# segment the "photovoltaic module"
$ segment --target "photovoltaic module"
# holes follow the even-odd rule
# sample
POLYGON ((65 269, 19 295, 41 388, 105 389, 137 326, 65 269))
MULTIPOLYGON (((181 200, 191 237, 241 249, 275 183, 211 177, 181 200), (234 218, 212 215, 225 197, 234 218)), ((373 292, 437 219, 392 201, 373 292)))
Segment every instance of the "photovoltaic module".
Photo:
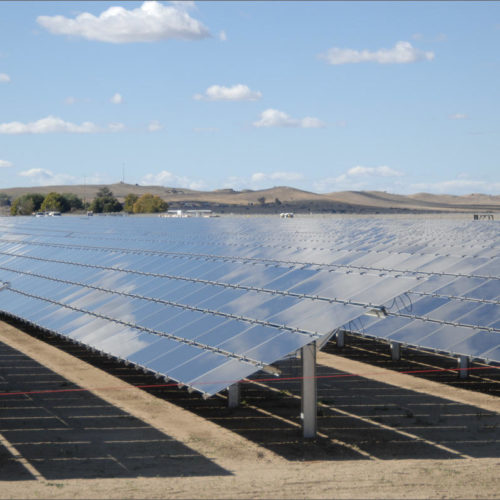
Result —
POLYGON ((168 218, 146 217, 10 217, 0 218, 0 311, 71 339, 101 352, 149 370, 209 396, 316 341, 320 346, 339 329, 426 349, 500 362, 500 291, 499 222, 392 217, 380 218, 354 217, 350 218, 304 217, 281 219, 274 217, 168 218))

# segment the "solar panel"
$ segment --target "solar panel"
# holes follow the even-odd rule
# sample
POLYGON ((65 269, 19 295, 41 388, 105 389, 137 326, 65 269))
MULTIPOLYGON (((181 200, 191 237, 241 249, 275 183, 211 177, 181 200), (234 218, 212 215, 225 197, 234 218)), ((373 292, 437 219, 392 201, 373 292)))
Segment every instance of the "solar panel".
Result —
POLYGON ((0 281, 9 285, 0 292, 0 310, 51 331, 210 395, 317 340, 320 344, 339 328, 367 335, 431 349, 500 361, 498 223, 398 218, 323 218, 228 217, 208 219, 164 219, 153 217, 77 217, 43 218, 18 217, 0 219, 0 281), (384 306, 389 315, 383 319, 364 316, 368 311, 384 306))

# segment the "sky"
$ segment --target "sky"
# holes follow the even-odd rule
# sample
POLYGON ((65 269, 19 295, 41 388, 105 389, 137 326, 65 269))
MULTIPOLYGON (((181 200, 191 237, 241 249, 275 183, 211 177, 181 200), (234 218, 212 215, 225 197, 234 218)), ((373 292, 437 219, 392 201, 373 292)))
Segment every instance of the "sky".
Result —
POLYGON ((130 183, 206 190, 221 189, 260 189, 285 185, 319 193, 352 190, 376 190, 397 193, 500 194, 500 2, 317 2, 313 1, 277 2, 40 2, 0 1, 0 188, 66 184, 130 183))

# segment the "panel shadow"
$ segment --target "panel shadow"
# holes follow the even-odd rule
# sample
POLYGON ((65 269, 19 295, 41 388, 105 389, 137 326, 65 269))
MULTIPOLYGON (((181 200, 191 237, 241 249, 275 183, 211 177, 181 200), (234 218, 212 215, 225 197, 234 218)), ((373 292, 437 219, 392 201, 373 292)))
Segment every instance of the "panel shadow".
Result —
MULTIPOLYGON (((210 460, 144 422, 72 383, 20 352, 0 342, 0 435, 6 441, 46 479, 163 477, 228 475, 229 473, 210 460), (27 395, 14 393, 27 391, 33 392, 27 395)), ((24 480, 33 478, 19 460, 4 446, 0 446, 0 480, 24 480)))
MULTIPOLYGON (((361 460, 373 458, 382 459, 443 459, 500 457, 500 415, 477 407, 375 381, 318 365, 318 426, 320 434, 316 440, 303 440, 301 432, 300 382, 301 372, 300 360, 289 360, 277 364, 282 371, 282 377, 276 378, 262 372, 251 378, 255 383, 241 384, 242 402, 239 408, 229 409, 224 395, 204 401, 200 396, 172 387, 147 388, 150 393, 179 405, 276 453, 289 460, 361 460)), ((136 385, 155 383, 153 378, 135 370, 101 361, 95 362, 106 364, 107 370, 136 385)))
POLYGON ((312 440, 303 440, 301 430, 300 383, 301 371, 300 360, 293 359, 276 364, 282 371, 282 377, 276 378, 261 372, 252 377, 253 383, 241 383, 242 403, 238 408, 229 409, 224 394, 204 400, 196 393, 190 394, 185 390, 179 390, 175 384, 160 384, 153 376, 82 350, 76 346, 67 345, 68 351, 134 385, 158 385, 146 390, 157 397, 162 398, 240 435, 290 460, 363 460, 372 458, 385 459, 451 459, 471 457, 500 457, 500 415, 472 406, 374 381, 342 372, 322 365, 318 365, 318 416, 319 438, 312 440))
MULTIPOLYGON (((117 361, 105 358, 55 336, 50 337, 32 329, 29 333, 133 385, 139 386, 154 385, 145 390, 159 398, 164 399, 238 434, 290 461, 396 459, 447 459, 500 457, 500 415, 476 407, 378 382, 318 364, 318 425, 320 433, 316 440, 302 439, 300 412, 300 382, 301 372, 300 359, 291 359, 277 364, 282 371, 282 376, 277 378, 261 371, 252 378, 253 382, 241 384, 242 402, 238 408, 229 409, 224 393, 204 401, 197 392, 190 394, 184 389, 178 389, 176 384, 162 384, 150 374, 144 373, 117 361)), ((121 439, 126 439, 134 428, 123 425, 113 432, 121 433, 121 439)), ((456 373, 448 376, 457 381, 456 373)), ((482 383, 485 392, 490 392, 482 383)))

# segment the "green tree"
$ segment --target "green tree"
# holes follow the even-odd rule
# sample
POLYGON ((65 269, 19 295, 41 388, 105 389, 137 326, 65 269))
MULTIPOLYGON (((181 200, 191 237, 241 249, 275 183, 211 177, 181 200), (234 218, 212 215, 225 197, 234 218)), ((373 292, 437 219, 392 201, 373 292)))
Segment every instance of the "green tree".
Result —
POLYGON ((68 193, 62 195, 64 199, 65 199, 70 211, 82 210, 84 207, 83 200, 79 197, 76 195, 72 193, 68 193))
POLYGON ((133 213, 133 207, 135 203, 138 199, 139 198, 136 194, 130 193, 125 197, 124 204, 124 210, 129 213, 133 213))
POLYGON ((11 202, 10 196, 4 193, 0 193, 0 206, 8 206, 12 203, 11 202))
POLYGON ((147 193, 138 198, 138 199, 133 206, 133 213, 155 213, 165 211, 168 209, 168 204, 158 196, 147 193))
POLYGON ((20 197, 15 199, 10 208, 10 214, 14 216, 19 215, 28 215, 34 212, 34 205, 32 200, 22 197, 20 197))
POLYGON ((263 195, 261 198, 260 196, 257 200, 262 206, 265 205, 266 199, 263 195))
POLYGON ((10 210, 11 215, 29 215, 39 210, 44 200, 44 195, 37 193, 29 193, 21 196, 17 198, 12 202, 10 210))
POLYGON ((64 212, 69 211, 70 207, 69 204, 64 196, 56 192, 52 192, 47 194, 43 201, 41 205, 41 211, 55 211, 64 212))
POLYGON ((122 210, 122 206, 118 200, 114 196, 110 189, 106 187, 101 187, 97 193, 95 198, 91 204, 90 207, 91 210, 96 213, 111 212, 118 212, 122 210))

